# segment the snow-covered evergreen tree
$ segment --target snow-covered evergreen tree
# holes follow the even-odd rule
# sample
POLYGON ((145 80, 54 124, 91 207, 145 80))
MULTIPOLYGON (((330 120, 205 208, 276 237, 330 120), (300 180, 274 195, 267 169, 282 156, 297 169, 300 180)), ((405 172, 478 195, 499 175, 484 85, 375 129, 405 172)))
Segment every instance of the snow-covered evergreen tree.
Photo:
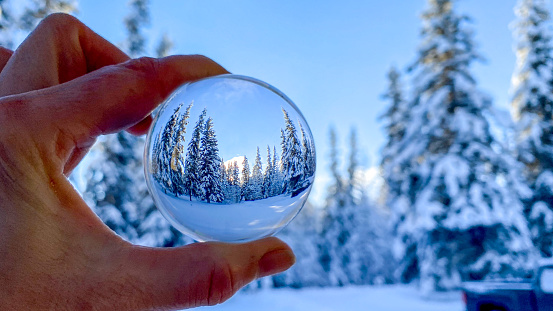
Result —
POLYGON ((229 183, 227 173, 225 162, 223 158, 221 158, 220 169, 219 167, 220 172, 221 186, 225 200, 228 200, 228 194, 227 192, 229 187, 229 183))
POLYGON ((238 161, 234 161, 232 165, 232 180, 234 181, 233 184, 237 186, 240 186, 241 184, 240 175, 240 171, 238 163, 238 161))
POLYGON ((261 158, 259 148, 258 146, 255 160, 254 165, 252 168, 252 174, 250 180, 252 186, 251 189, 251 200, 258 200, 263 198, 263 174, 261 158))
POLYGON ((222 202, 224 198, 223 190, 221 186, 220 169, 221 159, 219 156, 218 143, 213 126, 213 122, 212 118, 208 118, 205 124, 202 137, 201 138, 201 144, 199 162, 199 169, 200 177, 198 190, 201 189, 200 198, 210 203, 213 202, 222 202))
POLYGON ((390 243, 391 236, 386 216, 377 210, 373 204, 367 200, 363 201, 355 194, 360 188, 358 176, 360 168, 357 160, 358 154, 355 130, 350 136, 347 169, 347 177, 343 177, 339 163, 340 157, 335 130, 331 128, 330 133, 330 168, 332 180, 327 193, 327 200, 321 215, 317 217, 321 219, 320 227, 317 231, 319 236, 313 241, 307 240, 303 243, 314 243, 318 250, 317 264, 324 275, 324 282, 318 286, 343 286, 353 284, 380 284, 393 282, 393 273, 395 264, 390 243))
POLYGON ((282 153, 281 162, 284 182, 283 183, 283 192, 292 193, 303 186, 305 174, 302 156, 301 142, 299 140, 296 128, 287 111, 282 109, 284 115, 285 127, 282 133, 282 140, 281 144, 282 148, 282 153))
POLYGON ((227 162, 226 166, 222 161, 221 168, 221 186, 223 193, 224 201, 228 203, 237 203, 241 201, 242 197, 242 191, 238 163, 237 161, 227 162))
POLYGON ((358 196, 355 194, 360 191, 356 175, 359 166, 358 159, 357 134, 356 130, 352 128, 349 138, 349 145, 350 151, 348 159, 349 160, 347 169, 346 192, 348 196, 348 201, 355 205, 360 199, 360 195, 358 196))
POLYGON ((267 163, 263 174, 262 191, 263 197, 266 198, 273 196, 272 191, 273 187, 272 186, 274 175, 274 171, 272 166, 271 155, 271 150, 269 146, 267 146, 267 163))
POLYGON ((161 169, 160 162, 162 150, 161 145, 161 138, 163 133, 161 130, 158 135, 154 139, 154 140, 152 148, 152 175, 155 180, 161 180, 161 169))
MULTIPOLYGON (((144 137, 137 137, 124 132, 119 133, 102 137, 92 150, 86 167, 82 169, 91 178, 87 178, 83 196, 94 210, 106 224, 125 239, 135 243, 151 246, 169 246, 186 244, 192 241, 172 228, 155 207, 147 189, 143 173, 143 163, 144 137)), ((144 51, 144 47, 135 46, 135 48, 127 49, 127 53, 134 57, 141 55, 140 51, 144 51)), ((139 29, 145 25, 139 24, 134 29, 128 29, 130 36, 142 35, 139 29)))
POLYGON ((204 127, 204 121, 207 111, 205 108, 200 115, 193 131, 191 139, 188 145, 185 161, 185 167, 184 184, 189 196, 189 199, 192 200, 192 197, 196 197, 200 196, 202 190, 199 187, 199 182, 201 178, 199 164, 201 137, 204 127))
POLYGON ((343 286, 351 283, 352 276, 347 269, 351 266, 350 239, 351 235, 350 231, 354 228, 353 219, 354 215, 353 204, 349 199, 350 197, 339 168, 339 157, 337 143, 336 131, 332 127, 329 132, 330 144, 330 167, 332 178, 332 182, 328 189, 321 230, 321 239, 319 247, 320 251, 320 262, 324 270, 328 274, 330 286, 343 286))
POLYGON ((244 156, 244 158, 242 167, 242 171, 241 178, 242 176, 241 185, 241 200, 250 200, 251 194, 250 170, 250 169, 248 160, 246 156, 244 156))
POLYGON ((315 156, 314 146, 311 140, 307 136, 300 122, 299 125, 301 137, 302 159, 304 166, 303 170, 305 175, 303 179, 306 179, 313 176, 315 172, 316 161, 315 156))
POLYGON ((317 220, 319 217, 318 209, 307 202, 303 209, 294 220, 277 235, 290 245, 296 255, 297 260, 292 268, 280 274, 271 277, 271 286, 276 288, 285 287, 299 288, 310 287, 320 287, 329 285, 328 276, 319 262, 319 251, 318 244, 320 238, 317 226, 317 220))
POLYGON ((401 192, 401 183, 407 177, 403 175, 404 169, 399 166, 400 162, 394 159, 400 152, 402 140, 405 134, 405 128, 409 121, 410 116, 407 102, 404 98, 400 78, 400 74, 394 66, 388 71, 388 89, 382 98, 389 101, 389 107, 381 117, 385 124, 385 132, 387 141, 382 151, 381 162, 381 170, 386 183, 388 195, 392 199, 397 197, 401 192))
POLYGON ((241 190, 240 172, 237 160, 232 162, 228 165, 227 172, 227 181, 228 187, 225 191, 225 198, 228 202, 233 203, 240 202, 241 198, 242 188, 241 190))
POLYGON ((164 33, 156 49, 156 55, 158 58, 165 57, 171 54, 170 53, 170 52, 174 45, 172 41, 166 33, 164 33))
POLYGON ((154 206, 153 201, 149 195, 143 173, 143 167, 142 158, 144 145, 138 138, 130 135, 117 134, 103 137, 101 142, 93 148, 89 165, 84 169, 87 183, 83 191, 83 197, 96 213, 109 227, 126 240, 143 245, 152 246, 165 246, 182 245, 190 241, 172 228, 154 206))
POLYGON ((553 257, 553 74, 553 59, 551 53, 551 36, 547 27, 550 15, 546 0, 520 0, 515 10, 517 17, 514 30, 516 45, 517 64, 512 79, 512 88, 513 94, 512 107, 517 124, 516 131, 518 159, 525 165, 525 174, 533 191, 533 195, 526 203, 526 215, 528 219, 534 243, 544 257, 553 257))
POLYGON ((272 161, 273 175, 272 188, 271 192, 273 196, 279 195, 283 192, 282 188, 283 182, 282 170, 281 169, 282 167, 276 150, 276 146, 273 146, 273 156, 272 161))
POLYGON ((390 200, 392 210, 396 215, 395 233, 398 238, 397 254, 403 260, 401 272, 404 282, 419 277, 423 291, 445 290, 457 287, 462 280, 526 275, 533 267, 535 256, 522 210, 521 196, 529 193, 522 182, 514 159, 494 140, 485 114, 492 103, 478 88, 469 68, 471 63, 480 57, 475 53, 472 33, 463 26, 468 18, 455 13, 452 0, 429 0, 429 7, 423 14, 423 43, 418 52, 418 59, 411 69, 414 73, 414 97, 410 107, 411 116, 397 156, 389 167, 401 166, 408 175, 401 185, 401 193, 390 200))
POLYGON ((175 109, 169 120, 161 133, 160 141, 158 147, 161 151, 156 154, 157 158, 152 158, 159 163, 155 164, 159 171, 159 179, 158 181, 164 189, 165 193, 173 193, 174 195, 178 195, 178 187, 174 182, 175 180, 173 172, 177 172, 177 149, 175 149, 176 144, 176 140, 178 136, 178 123, 180 111, 182 107, 182 104, 175 108, 175 109))
MULTIPOLYGON (((397 267, 397 262, 393 255, 392 248, 390 243, 393 239, 390 228, 388 215, 368 199, 357 204, 353 205, 354 211, 354 216, 351 222, 350 237, 348 242, 348 246, 350 255, 350 265, 345 268, 350 278, 350 283, 358 285, 367 284, 387 284, 396 282, 394 274, 397 267)), ((354 187, 359 186, 354 183, 354 187)))
POLYGON ((131 0, 129 4, 131 8, 129 15, 124 19, 125 26, 127 30, 127 40, 125 43, 126 49, 130 52, 130 56, 134 57, 145 54, 146 50, 146 39, 142 32, 143 28, 150 23, 149 2, 148 0, 131 0))
MULTIPOLYGON (((175 194, 180 195, 187 194, 187 188, 184 180, 185 170, 185 147, 186 149, 185 140, 185 136, 191 109, 193 105, 192 101, 188 106, 183 114, 179 116, 178 123, 178 127, 176 130, 176 135, 171 139, 174 141, 173 150, 171 158, 171 179, 174 186, 175 194)), ((183 103, 181 105, 182 108, 183 103)))

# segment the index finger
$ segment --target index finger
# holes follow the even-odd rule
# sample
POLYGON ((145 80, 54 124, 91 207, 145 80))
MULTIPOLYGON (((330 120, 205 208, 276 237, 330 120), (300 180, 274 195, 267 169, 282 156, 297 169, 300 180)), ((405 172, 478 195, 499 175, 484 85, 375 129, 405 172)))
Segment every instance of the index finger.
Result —
POLYGON ((141 121, 176 88, 183 83, 210 76, 228 73, 225 69, 210 59, 200 56, 172 56, 160 59, 144 58, 131 60, 122 64, 106 67, 66 83, 38 91, 9 97, 8 106, 20 114, 24 111, 33 111, 26 114, 25 126, 31 135, 41 136, 36 141, 42 144, 39 148, 56 167, 60 164, 56 159, 61 159, 61 164, 65 165, 69 159, 70 154, 76 149, 89 147, 97 136, 125 130, 141 121), (52 141, 57 141, 53 146, 52 141))

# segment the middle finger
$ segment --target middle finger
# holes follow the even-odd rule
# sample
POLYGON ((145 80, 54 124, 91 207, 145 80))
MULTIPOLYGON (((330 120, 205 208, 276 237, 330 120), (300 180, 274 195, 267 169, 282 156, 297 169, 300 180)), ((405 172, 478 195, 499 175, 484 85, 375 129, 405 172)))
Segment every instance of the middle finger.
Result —
POLYGON ((129 59, 125 53, 91 30, 75 18, 66 14, 53 14, 44 19, 15 52, 0 75, 0 96, 12 95, 40 89, 63 83, 105 66, 120 63, 129 59))

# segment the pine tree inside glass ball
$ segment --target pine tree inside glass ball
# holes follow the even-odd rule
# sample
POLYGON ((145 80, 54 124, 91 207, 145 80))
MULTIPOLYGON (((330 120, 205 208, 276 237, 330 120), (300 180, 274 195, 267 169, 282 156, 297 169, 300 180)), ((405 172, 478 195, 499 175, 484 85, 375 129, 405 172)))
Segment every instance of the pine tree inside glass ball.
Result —
POLYGON ((315 172, 315 150, 313 137, 305 120, 298 108, 282 93, 270 85, 249 77, 234 75, 222 75, 196 81, 182 86, 163 103, 149 132, 145 152, 145 170, 147 183, 156 205, 163 215, 178 230, 198 241, 209 241, 240 242, 254 240, 275 234, 295 217, 305 203, 311 189, 315 172))

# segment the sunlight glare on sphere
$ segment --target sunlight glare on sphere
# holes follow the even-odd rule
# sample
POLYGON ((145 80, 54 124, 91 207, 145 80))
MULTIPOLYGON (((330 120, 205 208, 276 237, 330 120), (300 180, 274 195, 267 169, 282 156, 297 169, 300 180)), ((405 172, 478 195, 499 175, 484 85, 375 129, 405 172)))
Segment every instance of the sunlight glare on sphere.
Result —
POLYGON ((313 183, 315 170, 315 149, 312 134, 301 112, 285 95, 270 85, 252 78, 235 75, 221 75, 186 84, 177 89, 161 106, 148 135, 145 153, 145 171, 148 187, 157 207, 168 221, 181 232, 199 241, 209 241, 240 242, 258 239, 275 234, 294 218, 306 202, 313 183))

